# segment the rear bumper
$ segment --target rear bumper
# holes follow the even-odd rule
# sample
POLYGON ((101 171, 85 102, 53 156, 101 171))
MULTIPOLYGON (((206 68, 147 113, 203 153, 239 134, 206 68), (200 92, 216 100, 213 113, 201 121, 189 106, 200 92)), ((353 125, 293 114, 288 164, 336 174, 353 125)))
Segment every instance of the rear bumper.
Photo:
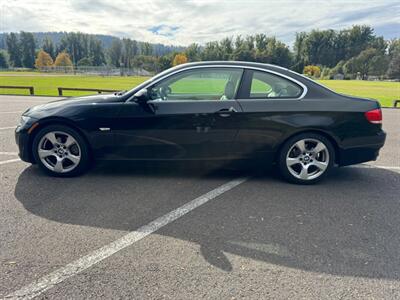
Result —
POLYGON ((380 131, 377 135, 372 136, 367 139, 363 138, 369 143, 345 149, 340 149, 339 154, 338 165, 343 166, 361 163, 369 161, 373 161, 377 159, 380 150, 384 145, 386 138, 386 134, 384 131, 380 131))

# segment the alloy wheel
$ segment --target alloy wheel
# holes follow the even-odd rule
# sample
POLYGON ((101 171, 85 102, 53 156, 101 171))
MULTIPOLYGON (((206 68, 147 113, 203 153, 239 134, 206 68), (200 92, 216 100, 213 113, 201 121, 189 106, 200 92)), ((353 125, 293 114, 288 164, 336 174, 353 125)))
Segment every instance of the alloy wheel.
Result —
POLYGON ((77 141, 69 134, 65 132, 59 131, 52 131, 45 134, 40 140, 37 151, 40 159, 43 164, 50 170, 57 173, 64 173, 69 172, 76 168, 81 160, 81 149, 77 141))
POLYGON ((296 142, 289 150, 286 157, 286 165, 289 171, 292 175, 298 179, 303 180, 311 180, 319 177, 325 172, 329 165, 329 152, 327 146, 322 142, 316 139, 310 139, 302 139, 296 142))

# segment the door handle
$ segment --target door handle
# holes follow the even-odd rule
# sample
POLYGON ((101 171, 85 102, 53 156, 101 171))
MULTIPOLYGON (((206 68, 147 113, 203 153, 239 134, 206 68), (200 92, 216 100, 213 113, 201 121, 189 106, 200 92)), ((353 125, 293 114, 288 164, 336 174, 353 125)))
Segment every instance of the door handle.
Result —
POLYGON ((233 107, 228 108, 230 109, 225 108, 218 111, 219 115, 222 117, 229 117, 230 115, 230 113, 235 113, 238 111, 233 107))

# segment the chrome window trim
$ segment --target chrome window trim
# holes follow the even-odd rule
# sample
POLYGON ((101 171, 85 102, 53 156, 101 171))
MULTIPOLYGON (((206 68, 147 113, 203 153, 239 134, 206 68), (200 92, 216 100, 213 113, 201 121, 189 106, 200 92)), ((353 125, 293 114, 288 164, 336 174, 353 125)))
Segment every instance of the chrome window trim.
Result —
POLYGON ((158 100, 154 99, 156 100, 150 100, 146 102, 149 103, 155 103, 153 104, 162 103, 166 103, 164 102, 173 103, 177 103, 192 102, 209 102, 214 103, 219 102, 230 103, 228 102, 237 103, 237 101, 236 99, 220 100, 183 100, 175 100, 177 99, 171 100, 158 100))
MULTIPOLYGON (((270 73, 279 76, 288 80, 302 87, 303 91, 299 97, 295 98, 273 98, 274 100, 278 99, 283 100, 287 99, 290 100, 300 100, 304 98, 308 91, 307 86, 295 79, 288 76, 275 71, 270 70, 251 66, 229 65, 219 65, 208 65, 196 66, 188 67, 177 70, 158 79, 150 83, 142 88, 147 88, 169 77, 174 75, 185 71, 194 69, 211 68, 235 68, 244 70, 247 69, 255 70, 270 73)), ((178 100, 181 101, 200 101, 198 100, 178 100)), ((206 101, 216 101, 214 100, 203 100, 206 101)), ((259 100, 261 99, 256 99, 259 100)))

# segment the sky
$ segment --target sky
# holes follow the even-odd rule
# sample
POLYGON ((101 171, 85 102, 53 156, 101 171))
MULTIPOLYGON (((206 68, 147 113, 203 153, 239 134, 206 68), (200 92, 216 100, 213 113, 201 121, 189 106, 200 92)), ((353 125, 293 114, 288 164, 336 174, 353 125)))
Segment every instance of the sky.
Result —
POLYGON ((25 31, 77 31, 89 33, 114 35, 120 37, 127 37, 142 41, 185 46, 194 42, 201 44, 229 36, 263 33, 275 37, 292 46, 296 32, 317 29, 341 29, 356 24, 364 24, 372 26, 377 34, 389 39, 400 36, 400 1, 384 0, 317 1, 285 0, 277 1, 247 0, 214 1, 204 0, 150 0, 146 1, 130 0, 86 0, 43 0, 0 0, 0 32, 25 31))

